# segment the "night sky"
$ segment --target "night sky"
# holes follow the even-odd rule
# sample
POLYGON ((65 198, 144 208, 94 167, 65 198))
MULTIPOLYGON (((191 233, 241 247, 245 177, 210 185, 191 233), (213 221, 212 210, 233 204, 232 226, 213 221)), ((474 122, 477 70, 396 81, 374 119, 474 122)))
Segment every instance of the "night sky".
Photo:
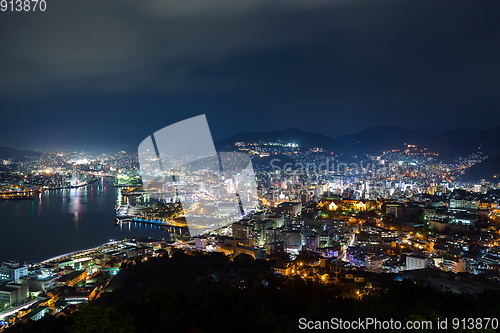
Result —
POLYGON ((47 0, 46 12, 0 12, 0 101, 1 127, 0 146, 22 149, 47 150, 134 150, 146 136, 172 123, 205 113, 215 140, 246 131, 283 130, 291 126, 335 137, 360 131, 372 126, 387 124, 413 129, 420 128, 450 129, 463 127, 492 128, 500 125, 500 1, 262 0, 47 0))

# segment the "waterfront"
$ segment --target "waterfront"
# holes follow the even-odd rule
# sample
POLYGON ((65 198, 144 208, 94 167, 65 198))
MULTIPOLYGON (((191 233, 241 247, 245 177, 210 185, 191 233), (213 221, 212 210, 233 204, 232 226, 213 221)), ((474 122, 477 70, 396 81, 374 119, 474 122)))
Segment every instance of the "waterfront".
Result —
POLYGON ((35 194, 34 200, 8 200, 0 201, 0 225, 3 237, 0 249, 0 260, 13 260, 21 262, 32 262, 41 260, 64 253, 100 245, 107 242, 111 239, 119 239, 143 236, 158 238, 168 238, 168 232, 150 225, 138 223, 120 226, 115 226, 115 204, 124 198, 120 196, 119 189, 114 187, 112 178, 102 178, 92 184, 78 188, 53 190, 35 194))

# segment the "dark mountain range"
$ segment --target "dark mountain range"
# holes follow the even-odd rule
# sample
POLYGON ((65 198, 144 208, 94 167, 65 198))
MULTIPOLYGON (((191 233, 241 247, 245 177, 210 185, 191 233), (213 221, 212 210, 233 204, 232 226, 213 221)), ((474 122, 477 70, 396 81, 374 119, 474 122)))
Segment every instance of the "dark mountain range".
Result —
MULTIPOLYGON (((466 176, 472 179, 490 178, 497 173, 500 178, 500 126, 489 130, 485 130, 466 128, 442 131, 429 129, 411 130, 393 126, 376 126, 354 134, 335 138, 312 132, 305 132, 293 127, 283 131, 261 132, 246 132, 215 142, 217 151, 231 151, 235 149, 235 142, 275 142, 281 140, 287 142, 296 143, 303 149, 319 147, 344 158, 349 158, 355 155, 362 158, 363 154, 378 155, 384 151, 404 148, 404 144, 412 144, 422 148, 428 148, 428 151, 438 153, 442 161, 449 162, 460 156, 465 157, 471 154, 481 152, 485 155, 492 157, 469 169, 466 176)), ((22 159, 27 156, 36 156, 42 153, 31 151, 22 151, 4 147, 0 147, 0 158, 22 159)), ((264 158, 261 162, 266 162, 264 158)))
POLYGON ((261 141, 266 142, 275 142, 279 140, 298 144, 300 147, 311 148, 320 147, 330 152, 348 152, 352 150, 344 144, 331 137, 316 133, 310 132, 303 132, 296 128, 292 127, 284 131, 260 132, 249 132, 243 133, 224 139, 220 140, 215 143, 216 149, 219 151, 229 151, 234 150, 235 142, 257 142, 261 141))
POLYGON ((25 157, 26 156, 37 156, 41 155, 41 153, 33 151, 25 151, 17 150, 5 147, 0 147, 0 158, 9 159, 21 159, 25 157))
POLYGON ((495 182, 500 182, 500 154, 492 157, 488 158, 477 164, 467 169, 464 175, 465 179, 473 181, 477 181, 481 179, 486 179, 495 182))
POLYGON ((379 155, 384 151, 403 148, 405 144, 418 144, 427 138, 437 135, 441 131, 432 129, 412 130, 404 129, 399 127, 391 126, 376 126, 351 135, 337 137, 336 139, 346 145, 355 149, 371 155, 379 155))
POLYGON ((440 154, 445 154, 451 157, 466 156, 469 154, 481 152, 488 156, 494 156, 500 154, 500 126, 489 130, 482 130, 467 128, 443 131, 423 139, 418 144, 440 154))
POLYGON ((449 162, 458 157, 481 152, 485 155, 492 156, 500 154, 500 127, 487 130, 465 128, 454 130, 448 130, 444 131, 429 129, 411 130, 393 126, 376 126, 354 134, 335 138, 311 132, 303 132, 295 128, 291 128, 284 131, 260 132, 249 132, 236 135, 216 142, 216 148, 221 151, 234 149, 234 143, 240 141, 246 142, 275 141, 280 140, 296 143, 305 148, 321 147, 328 151, 350 155, 359 155, 363 154, 380 155, 384 151, 395 149, 403 149, 405 144, 416 145, 421 148, 428 148, 429 152, 438 153, 443 161, 449 162))
POLYGON ((439 154, 443 160, 448 161, 452 160, 458 157, 480 152, 489 156, 500 154, 500 126, 489 130, 483 130, 466 128, 442 131, 429 129, 417 130, 411 130, 390 126, 379 126, 377 127, 372 127, 364 131, 351 135, 338 137, 337 140, 349 146, 354 147, 363 152, 373 155, 379 155, 384 151, 403 148, 405 143, 416 145, 422 148, 428 148, 429 152, 434 152, 439 154))

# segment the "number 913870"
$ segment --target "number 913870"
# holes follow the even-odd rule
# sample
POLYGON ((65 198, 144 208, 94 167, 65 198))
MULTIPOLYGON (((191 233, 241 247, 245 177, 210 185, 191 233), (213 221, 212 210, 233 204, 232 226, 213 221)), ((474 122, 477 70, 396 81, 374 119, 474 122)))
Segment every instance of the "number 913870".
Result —
POLYGON ((32 11, 45 11, 47 6, 46 1, 44 0, 0 0, 0 11, 10 11, 14 12, 15 11, 20 12, 25 11, 23 12, 32 11))

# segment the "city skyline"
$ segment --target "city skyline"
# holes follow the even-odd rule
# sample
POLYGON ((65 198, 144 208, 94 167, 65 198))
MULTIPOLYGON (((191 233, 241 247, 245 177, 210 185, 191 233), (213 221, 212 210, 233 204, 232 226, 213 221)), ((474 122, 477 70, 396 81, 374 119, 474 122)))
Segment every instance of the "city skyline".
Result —
POLYGON ((168 0, 124 1, 4 0, 0 2, 0 221, 3 237, 0 243, 0 332, 215 332, 234 327, 244 332, 291 332, 305 329, 465 331, 496 331, 500 326, 500 171, 500 2, 496 0, 473 1, 371 0, 168 0))

